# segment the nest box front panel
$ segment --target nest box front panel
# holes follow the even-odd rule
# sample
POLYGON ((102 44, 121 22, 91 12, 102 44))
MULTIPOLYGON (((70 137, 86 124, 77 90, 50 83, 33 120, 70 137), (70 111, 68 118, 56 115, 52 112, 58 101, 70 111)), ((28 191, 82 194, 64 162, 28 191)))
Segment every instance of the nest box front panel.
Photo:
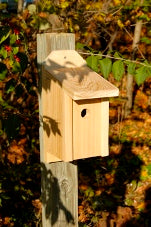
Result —
POLYGON ((94 99, 90 99, 92 100, 85 100, 73 101, 73 155, 73 159, 78 159, 99 156, 104 156, 108 155, 108 128, 109 124, 108 122, 109 104, 108 100, 94 99))

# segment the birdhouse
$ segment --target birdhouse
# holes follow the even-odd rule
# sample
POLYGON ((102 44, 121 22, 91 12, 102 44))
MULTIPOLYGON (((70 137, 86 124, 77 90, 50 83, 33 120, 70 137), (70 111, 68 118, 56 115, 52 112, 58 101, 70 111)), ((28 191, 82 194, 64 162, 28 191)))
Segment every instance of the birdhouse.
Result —
POLYGON ((91 157, 100 156, 107 156, 109 153, 108 140, 109 118, 109 97, 118 96, 119 90, 113 85, 88 67, 85 60, 74 50, 57 50, 51 52, 45 60, 43 64, 42 75, 42 90, 41 94, 42 106, 42 112, 41 121, 43 129, 42 136, 42 143, 44 154, 43 160, 46 162, 69 161, 91 157))

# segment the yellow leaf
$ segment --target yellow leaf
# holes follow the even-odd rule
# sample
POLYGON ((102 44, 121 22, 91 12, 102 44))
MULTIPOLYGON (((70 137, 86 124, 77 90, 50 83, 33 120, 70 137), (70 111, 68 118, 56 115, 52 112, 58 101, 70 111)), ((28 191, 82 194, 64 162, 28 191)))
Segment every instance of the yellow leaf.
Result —
POLYGON ((143 170, 141 173, 142 178, 143 177, 147 177, 148 175, 147 170, 143 170))
POLYGON ((117 5, 121 4, 121 1, 119 0, 114 0, 114 4, 117 5))
POLYGON ((139 210, 143 210, 145 207, 145 203, 144 202, 140 202, 142 203, 138 204, 137 209, 139 210))
POLYGON ((94 9, 98 9, 98 10, 102 8, 102 2, 95 2, 97 3, 92 3, 91 7, 94 9))
POLYGON ((117 23, 120 28, 123 28, 124 26, 124 25, 121 20, 118 20, 117 23))
POLYGON ((64 9, 68 7, 69 6, 69 2, 65 1, 67 2, 62 2, 61 4, 61 8, 64 9))
POLYGON ((88 4, 86 6, 86 10, 89 10, 91 6, 92 5, 88 4))
POLYGON ((97 21, 102 22, 104 22, 104 16, 103 18, 100 14, 97 18, 97 21))

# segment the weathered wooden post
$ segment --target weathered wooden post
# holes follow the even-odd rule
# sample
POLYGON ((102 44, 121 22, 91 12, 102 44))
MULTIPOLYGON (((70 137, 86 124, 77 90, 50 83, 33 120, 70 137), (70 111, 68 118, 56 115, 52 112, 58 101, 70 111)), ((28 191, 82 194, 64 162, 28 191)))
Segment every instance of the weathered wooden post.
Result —
MULTIPOLYGON (((48 147, 44 147, 43 141, 44 137, 43 133, 47 132, 52 130, 54 134, 59 133, 59 126, 57 122, 53 119, 48 116, 44 119, 43 118, 44 114, 42 109, 44 108, 49 109, 49 104, 52 100, 46 100, 45 104, 43 103, 42 96, 42 91, 48 93, 47 84, 49 88, 49 81, 42 77, 42 64, 47 56, 54 50, 69 49, 75 49, 75 39, 74 34, 60 34, 47 33, 43 34, 37 34, 37 59, 39 68, 40 80, 39 104, 40 118, 40 157, 42 165, 42 226, 45 227, 56 226, 54 227, 74 226, 78 226, 78 194, 77 165, 70 163, 64 162, 51 163, 45 162, 45 150, 48 147), (47 106, 43 107, 43 104, 47 106)), ((54 101, 58 98, 56 97, 54 101)), ((53 162, 53 160, 48 161, 53 162)), ((48 148, 51 149, 51 147, 48 148)))
POLYGON ((42 34, 37 36, 38 60, 38 64, 41 65, 41 86, 39 99, 41 127, 40 128, 40 148, 42 167, 42 182, 43 222, 43 227, 52 226, 58 226, 62 227, 71 226, 78 226, 78 194, 77 171, 77 166, 72 163, 74 160, 98 156, 105 156, 109 155, 108 142, 109 114, 109 97, 117 96, 119 92, 117 88, 88 67, 85 61, 74 49, 74 34, 63 34, 42 34))

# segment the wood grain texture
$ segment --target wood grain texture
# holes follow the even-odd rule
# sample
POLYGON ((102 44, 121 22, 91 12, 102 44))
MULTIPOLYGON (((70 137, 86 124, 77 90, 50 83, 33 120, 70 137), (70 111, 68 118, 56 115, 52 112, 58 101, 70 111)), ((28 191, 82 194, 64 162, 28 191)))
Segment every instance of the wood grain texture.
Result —
POLYGON ((109 119, 109 102, 106 98, 118 95, 119 90, 113 85, 86 66, 85 60, 74 50, 58 50, 56 51, 52 51, 45 60, 43 67, 43 89, 42 93, 43 107, 43 117, 47 119, 44 122, 43 141, 46 154, 44 158, 46 162, 63 160, 66 161, 70 161, 78 159, 99 156, 106 156, 109 154, 108 141, 109 119), (86 117, 81 117, 81 113, 84 108, 87 112, 86 117), (48 128, 48 115, 50 120, 53 124, 53 127, 48 128))
POLYGON ((109 108, 107 100, 99 99, 96 99, 92 100, 87 100, 73 101, 73 141, 74 159, 79 159, 98 156, 105 156, 109 154, 108 147, 108 132, 109 128, 108 125, 109 119, 108 112, 109 112, 108 108, 109 108), (82 112, 84 113, 82 116, 82 112))
POLYGON ((70 97, 56 80, 45 70, 43 70, 43 88, 42 92, 43 108, 43 141, 45 149, 45 162, 55 162, 60 160, 69 161, 86 158, 98 156, 106 156, 109 154, 108 147, 109 113, 109 103, 108 99, 103 98, 97 99, 93 99, 73 101, 70 97), (82 112, 84 110, 86 111, 86 115, 82 117, 82 112))
MULTIPOLYGON (((59 122, 55 121, 49 118, 49 109, 52 105, 48 97, 44 103, 43 98, 51 89, 51 82, 48 77, 42 78, 42 64, 44 60, 52 50, 65 49, 75 49, 75 39, 74 34, 62 34, 49 33, 45 34, 37 34, 37 60, 39 69, 40 81, 39 86, 39 99, 40 133, 40 149, 42 184, 41 188, 42 194, 42 227, 49 227, 53 226, 58 227, 78 226, 78 191, 77 170, 77 166, 72 163, 60 162, 46 164, 45 161, 48 160, 51 162, 57 158, 49 152, 50 148, 47 144, 45 140, 45 135, 50 132, 48 130, 56 127, 59 130, 59 122), (46 129, 44 133, 44 122, 49 123, 45 125, 46 129)), ((71 102, 69 96, 68 98, 65 93, 65 106, 67 110, 70 108, 71 102)), ((69 136, 69 130, 67 126, 64 133, 69 136)), ((68 142, 68 147, 70 147, 72 143, 68 142)), ((67 138, 64 143, 67 144, 67 138)), ((72 121, 70 117, 69 122, 72 121)), ((69 114, 64 112, 63 114, 69 114)), ((61 126, 63 129, 64 125, 61 126)), ((56 161, 60 160, 58 158, 56 161)), ((59 90, 58 93, 59 96, 59 90)))
POLYGON ((77 177, 77 166, 71 163, 67 163, 59 162, 57 163, 51 163, 51 166, 50 164, 42 165, 42 192, 43 208, 42 217, 43 223, 43 227, 51 227, 49 226, 58 227, 71 227, 75 226, 78 227, 78 220, 77 211, 78 203, 77 184, 78 186, 77 177))
POLYGON ((58 83, 56 83, 53 79, 49 78, 47 78, 47 72, 43 71, 42 85, 43 83, 41 98, 42 96, 43 110, 43 129, 42 134, 43 138, 44 154, 44 161, 47 162, 51 162, 58 161, 62 160, 63 140, 63 129, 62 125, 63 119, 63 114, 64 110, 63 105, 63 99, 64 99, 63 95, 63 91, 60 87, 58 83))
MULTIPOLYGON (((43 102, 42 94, 42 90, 43 88, 44 96, 50 89, 51 84, 47 83, 48 82, 43 83, 42 74, 42 65, 44 61, 50 53, 51 51, 68 49, 73 50, 75 49, 75 38, 74 34, 64 33, 45 33, 41 34, 37 34, 37 59, 39 74, 39 109, 40 127, 39 131, 40 135, 40 153, 41 161, 44 162, 47 160, 45 159, 53 161, 55 160, 55 158, 57 162, 60 159, 50 155, 53 155, 49 153, 46 155, 47 152, 45 152, 46 147, 45 147, 44 143, 46 144, 44 140, 45 140, 44 133, 45 133, 43 129, 44 129, 43 123, 44 121, 43 116, 47 114, 43 112, 43 105, 45 105, 43 102)), ((46 103, 49 102, 47 103, 51 102, 47 100, 46 103)))
POLYGON ((104 156, 108 156, 109 154, 109 101, 106 97, 104 100, 103 98, 100 104, 100 117, 101 121, 100 134, 100 142, 101 146, 100 151, 101 149, 101 155, 104 156))
POLYGON ((46 59, 44 65, 45 70, 47 70, 61 85, 70 96, 73 100, 78 100, 89 99, 100 98, 118 96, 119 92, 118 88, 117 88, 98 74, 92 70, 88 67, 85 61, 76 51, 72 50, 63 50, 59 51, 53 51, 46 59))
POLYGON ((43 86, 42 89, 43 111, 43 129, 42 133, 43 137, 43 144, 45 149, 44 152, 44 158, 45 162, 49 163, 50 162, 63 161, 61 160, 67 161, 71 161, 73 160, 72 149, 72 99, 66 94, 62 88, 47 71, 43 70, 43 75, 42 82, 43 86))
POLYGON ((73 107, 73 102, 71 98, 67 95, 65 91, 63 91, 64 97, 63 104, 64 108, 63 117, 63 132, 64 136, 63 145, 63 160, 66 161, 72 161, 73 159, 73 113, 72 115, 73 107))

